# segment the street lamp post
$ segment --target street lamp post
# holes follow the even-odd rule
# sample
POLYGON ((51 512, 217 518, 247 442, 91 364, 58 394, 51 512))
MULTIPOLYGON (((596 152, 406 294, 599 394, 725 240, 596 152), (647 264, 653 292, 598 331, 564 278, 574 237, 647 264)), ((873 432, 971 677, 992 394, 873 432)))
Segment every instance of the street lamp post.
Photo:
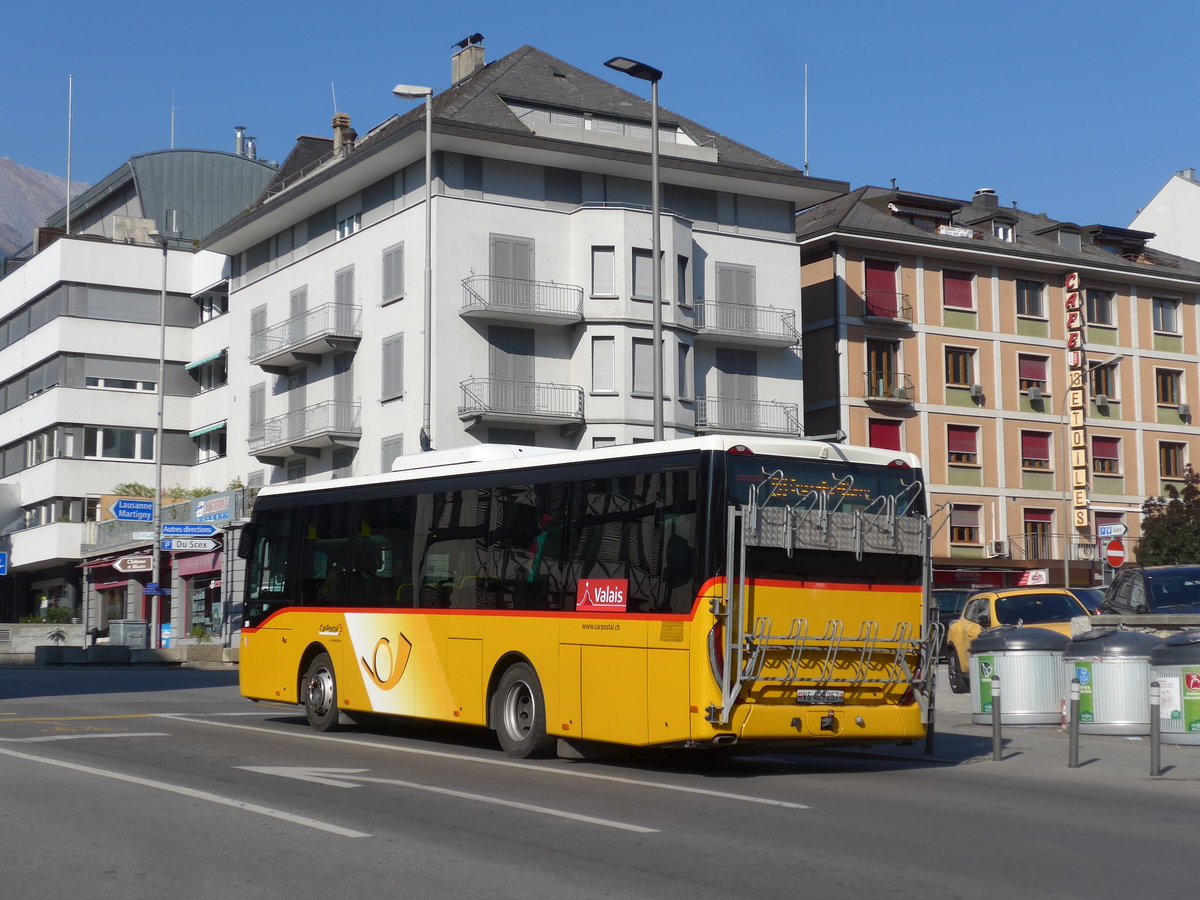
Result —
POLYGON ((653 378, 653 438, 660 442, 664 437, 663 408, 664 389, 663 384, 662 321, 661 301, 662 295, 660 209, 658 99, 658 84, 663 74, 661 70, 625 57, 615 57, 605 62, 605 66, 651 83, 651 173, 652 205, 652 356, 653 378))
POLYGON ((425 204, 424 227, 424 340, 422 432, 420 438, 420 446, 423 451, 431 449, 432 334, 432 159, 432 87, 398 84, 393 89, 394 96, 401 99, 425 99, 425 204))
POLYGON ((162 486, 164 411, 164 389, 166 330, 165 318, 168 262, 168 238, 156 229, 149 233, 150 239, 160 245, 162 251, 161 268, 161 284, 158 313, 159 325, 159 341, 156 390, 157 410, 154 451, 155 461, 155 489, 153 504, 152 582, 155 586, 151 599, 150 647, 156 649, 160 647, 161 631, 161 612, 160 601, 162 586, 162 552, 161 547, 162 509, 162 486))

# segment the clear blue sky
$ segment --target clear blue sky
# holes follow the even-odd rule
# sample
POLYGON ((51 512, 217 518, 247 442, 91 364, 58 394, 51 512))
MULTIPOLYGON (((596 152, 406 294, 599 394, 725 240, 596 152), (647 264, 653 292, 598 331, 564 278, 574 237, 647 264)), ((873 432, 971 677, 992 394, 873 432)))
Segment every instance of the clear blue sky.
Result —
POLYGON ((74 77, 73 178, 94 183, 132 155, 168 147, 174 94, 176 146, 231 150, 235 124, 257 137, 260 156, 281 161, 299 134, 330 135, 331 87, 360 134, 411 104, 395 101, 389 90, 398 82, 448 87, 451 43, 481 31, 491 61, 527 43, 641 93, 644 85, 602 67, 608 57, 624 54, 662 68, 661 104, 799 168, 804 163, 803 70, 809 64, 809 158, 814 176, 901 188, 968 199, 977 187, 996 188, 1002 203, 1085 224, 1126 225, 1175 170, 1200 164, 1195 4, 1173 1, 1144 3, 1010 0, 1001 4, 871 0, 812 3, 778 0, 668 2, 612 0, 596 3, 456 0, 261 3, 224 0, 186 4, 66 1, 19 5, 8 16, 0 67, 10 101, 0 139, 0 157, 65 176, 68 73, 74 77))

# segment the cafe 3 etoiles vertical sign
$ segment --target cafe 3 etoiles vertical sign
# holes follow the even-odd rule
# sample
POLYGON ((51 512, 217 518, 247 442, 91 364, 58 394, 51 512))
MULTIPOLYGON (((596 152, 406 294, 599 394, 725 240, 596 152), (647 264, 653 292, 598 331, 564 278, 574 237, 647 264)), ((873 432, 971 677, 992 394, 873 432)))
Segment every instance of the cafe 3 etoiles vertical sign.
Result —
POLYGON ((1087 364, 1084 349, 1085 317, 1079 273, 1073 272, 1066 276, 1064 285, 1067 343, 1067 438, 1069 442, 1073 516, 1073 524, 1076 529, 1090 530, 1089 496, 1088 483, 1090 465, 1085 422, 1088 401, 1086 384, 1087 364))

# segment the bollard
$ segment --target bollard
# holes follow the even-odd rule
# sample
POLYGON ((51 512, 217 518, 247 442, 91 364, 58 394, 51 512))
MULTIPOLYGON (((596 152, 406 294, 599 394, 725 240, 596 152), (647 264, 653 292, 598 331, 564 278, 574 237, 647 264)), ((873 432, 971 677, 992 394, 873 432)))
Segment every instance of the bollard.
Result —
POLYGON ((1150 733, 1151 755, 1151 776, 1161 776, 1161 729, 1160 708, 1161 698, 1159 682, 1155 681, 1150 684, 1150 733))
POLYGON ((1069 768, 1079 768, 1079 718, 1080 696, 1080 684, 1078 678, 1073 678, 1070 685, 1069 718, 1068 722, 1069 734, 1069 768))
POLYGON ((1002 713, 1001 704, 1001 688, 999 676, 993 676, 991 681, 993 724, 993 761, 1002 761, 1002 743, 1001 720, 1002 713))

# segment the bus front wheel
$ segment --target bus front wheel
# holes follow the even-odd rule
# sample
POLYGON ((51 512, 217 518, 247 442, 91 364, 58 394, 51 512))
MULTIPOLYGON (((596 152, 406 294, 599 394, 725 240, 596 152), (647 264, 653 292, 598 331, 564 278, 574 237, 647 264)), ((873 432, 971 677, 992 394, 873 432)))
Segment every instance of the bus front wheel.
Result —
POLYGON ((337 703, 336 678, 331 658, 327 653, 323 652, 316 655, 310 663, 303 680, 303 699, 308 722, 313 729, 320 732, 335 730, 338 724, 339 714, 337 703))
POLYGON ((547 734, 544 698, 540 683, 533 668, 524 662, 510 666, 501 679, 496 693, 493 720, 501 747, 509 756, 517 758, 546 757, 552 755, 557 740, 547 734))

